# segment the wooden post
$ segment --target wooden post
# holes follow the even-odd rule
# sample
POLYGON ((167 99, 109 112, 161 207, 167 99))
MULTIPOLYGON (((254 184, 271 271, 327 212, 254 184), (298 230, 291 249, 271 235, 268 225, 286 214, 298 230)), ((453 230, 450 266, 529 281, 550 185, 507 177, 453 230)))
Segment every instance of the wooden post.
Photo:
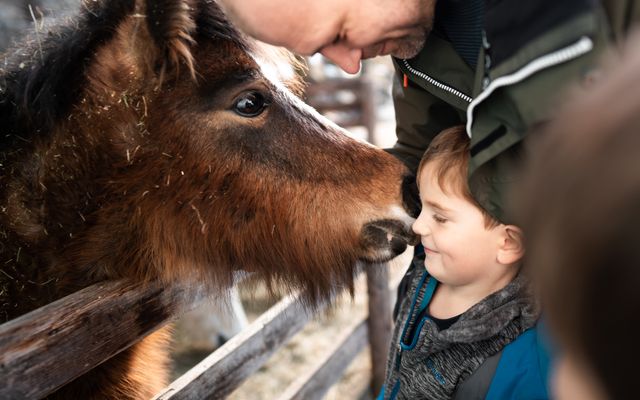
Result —
MULTIPOLYGON (((372 370, 370 386, 373 396, 377 396, 384 382, 386 369, 387 359, 392 333, 392 322, 391 295, 389 287, 389 263, 371 265, 366 268, 368 297, 368 332, 371 356, 372 370)), ((377 138, 375 133, 376 119, 375 89, 372 82, 367 76, 367 71, 363 70, 361 81, 362 115, 363 122, 368 132, 367 139, 371 144, 377 145, 377 138)))
POLYGON ((389 288, 389 281, 388 263, 381 264, 371 265, 366 267, 368 293, 368 310, 369 314, 368 325, 369 341, 370 345, 372 368, 372 375, 371 390, 375 397, 381 389, 385 377, 386 363, 392 332, 392 325, 391 294, 389 288))
POLYGON ((376 131, 375 131, 377 119, 376 112, 376 95, 374 86, 372 81, 364 75, 361 79, 361 86, 359 95, 361 99, 361 104, 362 122, 367 131, 367 135, 366 140, 372 144, 377 145, 376 131))

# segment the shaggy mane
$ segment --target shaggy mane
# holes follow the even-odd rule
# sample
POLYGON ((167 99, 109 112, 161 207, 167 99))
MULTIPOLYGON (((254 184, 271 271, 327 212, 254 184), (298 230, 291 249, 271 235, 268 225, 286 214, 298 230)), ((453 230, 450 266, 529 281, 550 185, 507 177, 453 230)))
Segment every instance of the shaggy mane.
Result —
POLYGON ((114 27, 133 11, 135 4, 134 0, 109 1, 109 7, 105 7, 102 3, 94 6, 89 2, 83 2, 84 11, 70 23, 52 27, 48 34, 29 34, 26 45, 7 51, 0 69, 0 120, 3 126, 0 148, 5 148, 17 140, 30 141, 34 138, 27 135, 42 135, 51 131, 58 120, 66 115, 75 101, 80 90, 86 83, 84 72, 90 63, 95 49, 110 40, 115 32, 114 27))
MULTIPOLYGON (((98 2, 83 1, 79 14, 71 18, 71 24, 67 18, 48 28, 47 32, 33 32, 21 43, 6 52, 0 62, 0 149, 12 148, 16 141, 30 142, 37 136, 46 136, 69 113, 87 82, 85 72, 92 63, 96 51, 114 37, 118 26, 136 11, 136 0, 103 0, 98 2)), ((185 6, 183 2, 175 0, 147 0, 148 16, 148 28, 156 43, 168 43, 159 49, 166 60, 158 66, 160 73, 169 66, 177 68, 180 62, 184 62, 195 78, 195 70, 191 48, 199 36, 231 41, 244 49, 248 47, 246 39, 228 23, 220 7, 213 0, 201 0, 200 5, 185 6)))

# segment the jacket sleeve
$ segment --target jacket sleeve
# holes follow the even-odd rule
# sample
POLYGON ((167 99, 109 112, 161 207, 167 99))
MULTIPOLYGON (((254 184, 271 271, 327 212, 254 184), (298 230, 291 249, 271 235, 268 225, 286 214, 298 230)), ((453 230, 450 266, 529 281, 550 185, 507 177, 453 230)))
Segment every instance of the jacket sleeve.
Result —
POLYGON ((386 150, 395 156, 407 165, 411 171, 415 173, 422 155, 433 138, 442 130, 463 123, 463 113, 452 106, 434 96, 408 80, 405 88, 403 84, 403 73, 396 68, 392 90, 396 119, 396 127, 397 141, 394 147, 386 150))

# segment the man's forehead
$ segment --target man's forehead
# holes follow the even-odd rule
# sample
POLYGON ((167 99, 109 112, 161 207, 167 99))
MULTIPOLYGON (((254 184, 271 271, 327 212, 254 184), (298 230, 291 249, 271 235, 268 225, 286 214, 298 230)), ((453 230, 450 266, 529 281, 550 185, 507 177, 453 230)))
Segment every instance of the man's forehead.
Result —
POLYGON ((326 40, 325 36, 332 36, 331 31, 339 29, 337 21, 341 20, 346 8, 344 6, 332 7, 335 2, 330 0, 321 1, 301 0, 247 0, 243 1, 223 0, 226 4, 225 9, 233 22, 241 29, 260 40, 274 44, 284 46, 301 53, 310 53, 323 43, 315 43, 326 40))
POLYGON ((223 0, 223 8, 232 19, 236 19, 241 22, 256 21, 260 23, 263 27, 277 29, 279 26, 270 26, 267 21, 287 20, 294 24, 298 21, 317 21, 321 22, 344 13, 347 2, 328 0, 319 1, 311 0, 223 0))

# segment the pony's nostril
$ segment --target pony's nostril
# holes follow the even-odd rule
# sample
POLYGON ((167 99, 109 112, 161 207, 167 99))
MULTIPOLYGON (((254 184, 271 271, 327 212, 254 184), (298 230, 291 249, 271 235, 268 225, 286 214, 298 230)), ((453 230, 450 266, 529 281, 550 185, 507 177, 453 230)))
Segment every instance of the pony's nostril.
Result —
POLYGON ((368 223, 363 227, 362 234, 362 238, 364 246, 367 250, 372 251, 384 258, 389 259, 400 254, 406 250, 407 245, 416 245, 418 242, 418 237, 402 221, 390 220, 379 220, 368 223))
POLYGON ((415 176, 412 174, 404 176, 401 186, 401 190, 403 202, 403 205, 409 215, 414 218, 417 218, 420 213, 421 209, 421 205, 417 186, 415 176))

